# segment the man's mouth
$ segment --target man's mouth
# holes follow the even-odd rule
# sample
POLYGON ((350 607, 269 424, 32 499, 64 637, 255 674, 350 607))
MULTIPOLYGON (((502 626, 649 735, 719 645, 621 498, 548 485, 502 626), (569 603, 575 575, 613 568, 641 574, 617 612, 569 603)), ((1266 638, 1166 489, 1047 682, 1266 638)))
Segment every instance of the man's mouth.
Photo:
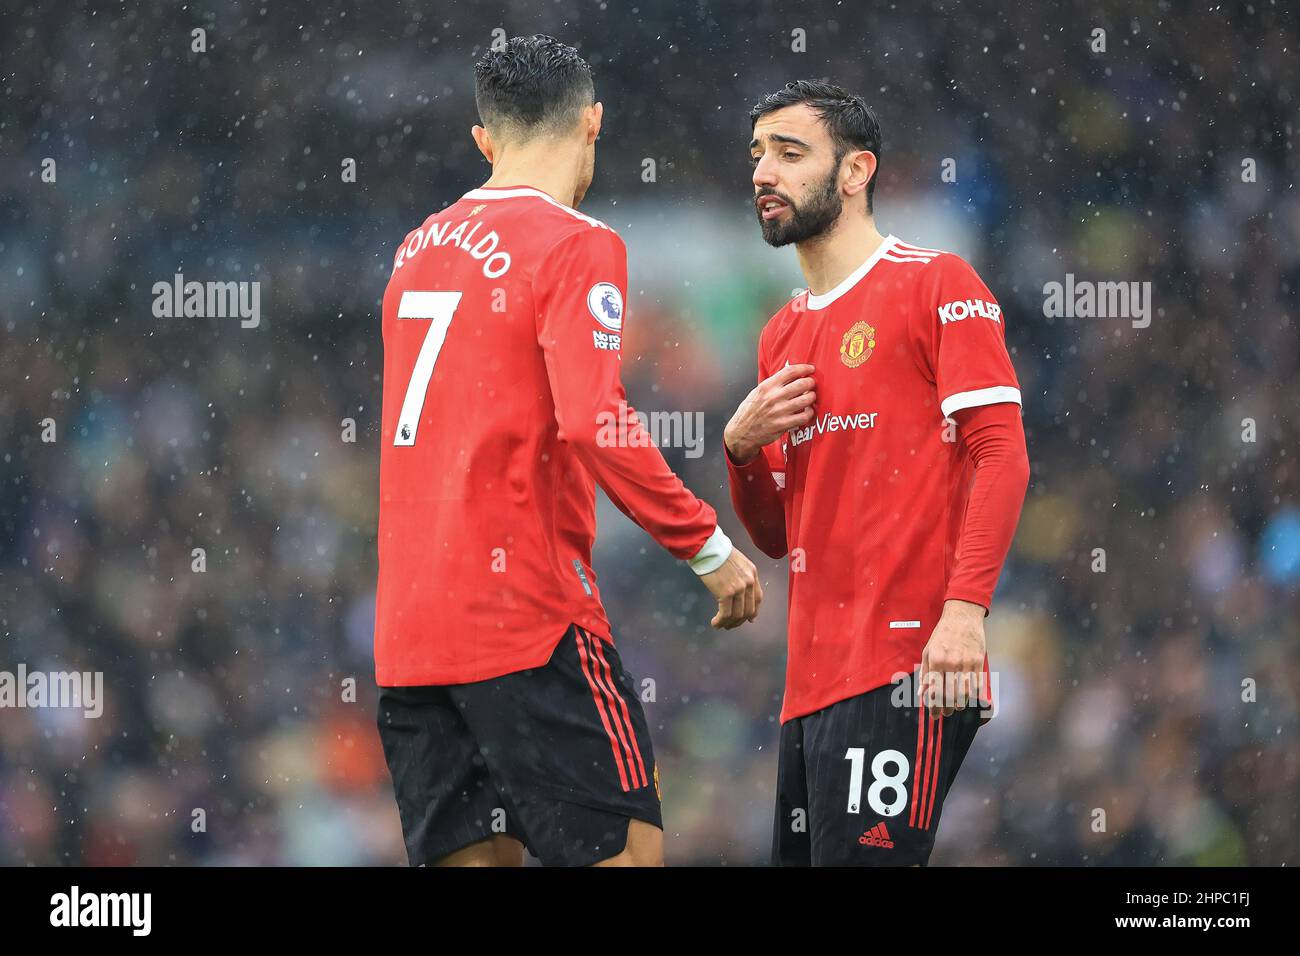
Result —
POLYGON ((773 195, 765 195, 756 198, 756 207, 762 220, 766 221, 776 218, 788 208, 788 203, 773 195))

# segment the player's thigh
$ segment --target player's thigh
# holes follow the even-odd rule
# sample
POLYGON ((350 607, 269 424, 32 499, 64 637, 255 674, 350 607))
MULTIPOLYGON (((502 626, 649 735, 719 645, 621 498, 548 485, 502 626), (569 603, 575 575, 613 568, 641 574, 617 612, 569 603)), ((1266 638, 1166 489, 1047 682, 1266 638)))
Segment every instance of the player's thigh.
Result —
POLYGON ((664 863, 663 836, 662 829, 644 821, 633 819, 628 822, 625 847, 623 851, 612 857, 596 862, 592 866, 603 867, 662 867, 664 863))
POLYGON ((377 721, 384 754, 391 776, 409 862, 412 866, 434 865, 465 849, 467 858, 480 859, 488 852, 499 853, 492 839, 515 830, 470 731, 444 687, 380 688, 377 721))
POLYGON ((806 757, 809 767, 813 865, 909 866, 926 863, 932 851, 943 802, 979 724, 978 710, 964 710, 947 717, 931 717, 927 710, 903 703, 891 684, 834 704, 806 720, 806 757))
POLYGON ((517 839, 502 834, 498 834, 455 851, 437 861, 435 865, 441 867, 518 867, 523 865, 523 844, 517 839))
POLYGON ((496 784, 522 829, 527 847, 546 865, 588 865, 619 856, 629 845, 629 822, 639 821, 662 830, 656 766, 647 721, 631 680, 612 645, 573 625, 564 633, 546 665, 474 684, 460 685, 452 690, 496 784))

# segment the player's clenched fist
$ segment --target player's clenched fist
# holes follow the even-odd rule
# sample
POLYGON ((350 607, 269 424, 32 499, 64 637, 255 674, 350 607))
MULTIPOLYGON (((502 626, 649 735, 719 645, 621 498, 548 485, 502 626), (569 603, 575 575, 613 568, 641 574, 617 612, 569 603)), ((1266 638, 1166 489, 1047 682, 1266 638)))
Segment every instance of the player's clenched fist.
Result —
POLYGON ((763 593, 754 564, 734 546, 727 560, 715 571, 702 575, 700 579, 718 601, 718 611, 711 621, 712 627, 720 629, 732 629, 747 621, 754 622, 763 598, 763 593))
POLYGON ((791 429, 801 427, 813 419, 816 396, 813 377, 814 367, 808 364, 787 365, 755 387, 741 403, 724 431, 724 443, 733 460, 740 465, 753 459, 765 445, 769 444, 791 429))

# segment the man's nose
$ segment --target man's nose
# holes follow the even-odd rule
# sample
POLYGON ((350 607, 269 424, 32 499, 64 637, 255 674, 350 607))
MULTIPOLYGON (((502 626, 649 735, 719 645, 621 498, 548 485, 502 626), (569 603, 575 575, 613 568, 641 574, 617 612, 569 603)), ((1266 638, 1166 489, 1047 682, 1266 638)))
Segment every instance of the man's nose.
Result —
POLYGON ((775 188, 778 182, 775 163, 764 157, 755 166, 752 179, 754 186, 760 188, 764 187, 775 188))

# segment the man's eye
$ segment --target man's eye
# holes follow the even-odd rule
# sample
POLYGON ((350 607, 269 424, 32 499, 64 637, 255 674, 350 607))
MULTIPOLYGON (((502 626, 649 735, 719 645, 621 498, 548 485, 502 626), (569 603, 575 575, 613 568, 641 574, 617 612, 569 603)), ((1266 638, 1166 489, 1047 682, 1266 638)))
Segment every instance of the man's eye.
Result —
POLYGON ((750 163, 751 167, 757 167, 761 157, 755 156, 751 156, 750 163))
POLYGON ((790 151, 783 154, 783 158, 790 161, 796 160, 800 157, 798 153, 790 151))

